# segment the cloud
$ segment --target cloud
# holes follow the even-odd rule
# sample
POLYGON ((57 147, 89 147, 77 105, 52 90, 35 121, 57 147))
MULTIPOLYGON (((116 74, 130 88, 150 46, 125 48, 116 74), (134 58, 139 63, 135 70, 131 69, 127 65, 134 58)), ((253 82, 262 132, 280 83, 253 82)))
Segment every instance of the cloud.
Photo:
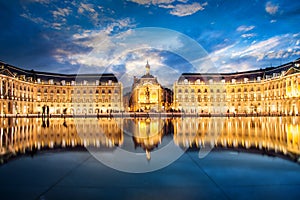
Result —
POLYGON ((49 26, 49 22, 40 17, 34 17, 29 13, 22 13, 20 16, 29 20, 37 24, 48 24, 49 26))
POLYGON ((27 0, 30 2, 44 4, 49 4, 50 2, 50 0, 27 0))
POLYGON ((176 16, 182 17, 184 16, 188 16, 205 9, 203 8, 209 4, 206 2, 201 4, 197 2, 192 3, 188 3, 188 0, 142 0, 129 0, 129 1, 140 4, 140 5, 151 6, 149 5, 157 6, 160 8, 166 9, 170 9, 169 14, 176 16))
POLYGON ((81 3, 78 9, 79 14, 80 13, 84 13, 82 12, 86 11, 91 13, 95 13, 96 12, 93 5, 91 4, 87 4, 81 3))
POLYGON ((191 4, 177 4, 170 12, 170 14, 181 17, 191 15, 199 11, 204 10, 204 7, 208 4, 206 3, 201 4, 197 3, 193 3, 191 4))
POLYGON ((249 26, 241 25, 243 26, 239 26, 237 29, 238 32, 247 32, 254 29, 256 27, 252 25, 253 26, 249 26))
POLYGON ((267 65, 272 62, 276 60, 286 59, 300 55, 300 34, 285 34, 272 37, 258 42, 254 41, 250 44, 245 43, 240 41, 222 48, 210 53, 209 55, 211 59, 217 66, 221 71, 228 72, 231 70, 231 72, 245 70, 255 69, 260 68, 257 64, 258 62, 263 64, 264 63, 267 65))
POLYGON ((52 12, 54 18, 63 17, 65 17, 69 15, 72 11, 71 9, 65 8, 58 8, 57 10, 53 11, 52 12))
POLYGON ((154 5, 165 4, 169 4, 174 2, 176 0, 129 0, 129 1, 142 5, 154 5))
POLYGON ((72 38, 68 39, 76 48, 60 46, 53 52, 53 56, 60 64, 80 66, 80 71, 77 73, 94 73, 113 72, 121 80, 124 86, 129 86, 132 84, 133 76, 140 76, 144 75, 146 62, 148 59, 151 66, 151 73, 159 78, 159 80, 164 86, 174 82, 179 76, 179 72, 173 69, 176 67, 170 68, 165 62, 172 50, 182 48, 181 38, 177 35, 173 36, 159 31, 160 29, 143 28, 141 29, 130 29, 129 27, 135 26, 130 19, 127 19, 117 20, 113 23, 100 30, 86 30, 80 33, 73 34, 72 38), (122 30, 116 33, 116 29, 122 30), (81 49, 86 49, 85 51, 81 49))
POLYGON ((250 33, 248 34, 242 34, 241 37, 244 38, 251 38, 257 35, 254 33, 250 33))
POLYGON ((268 3, 267 1, 265 8, 266 12, 270 14, 270 15, 274 15, 278 12, 279 6, 278 5, 274 5, 273 3, 269 1, 268 3))

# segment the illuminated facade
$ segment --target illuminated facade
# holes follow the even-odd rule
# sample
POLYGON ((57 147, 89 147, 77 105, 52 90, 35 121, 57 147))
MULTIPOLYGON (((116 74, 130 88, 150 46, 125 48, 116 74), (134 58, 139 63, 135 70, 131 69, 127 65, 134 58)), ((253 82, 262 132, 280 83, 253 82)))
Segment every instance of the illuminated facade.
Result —
POLYGON ((163 111, 164 109, 163 95, 164 95, 162 86, 158 83, 157 78, 150 74, 150 66, 147 61, 146 70, 146 74, 141 77, 140 79, 135 77, 134 82, 132 87, 132 91, 130 99, 130 103, 129 103, 131 112, 132 111, 163 111))
POLYGON ((98 74, 94 75, 90 74, 82 75, 68 75, 40 72, 36 72, 32 70, 25 70, 0 62, 0 114, 34 114, 46 112, 50 114, 89 114, 113 112, 118 112, 123 110, 123 102, 122 85, 113 74, 98 74))
POLYGON ((174 97, 173 108, 182 112, 195 113, 221 113, 274 114, 295 115, 299 114, 300 108, 300 60, 299 60, 276 67, 251 71, 232 73, 209 74, 191 73, 183 73, 173 87, 174 97))
POLYGON ((123 89, 122 85, 113 74, 92 74, 68 75, 25 70, 0 62, 0 114, 43 114, 93 114, 125 111, 165 112, 171 109, 189 113, 226 113, 298 115, 300 110, 300 59, 277 67, 236 73, 183 73, 174 84, 173 91, 163 87, 158 83, 157 78, 150 74, 150 64, 146 64, 146 73, 140 78, 134 78, 131 95, 126 97, 129 104, 123 102, 123 89))

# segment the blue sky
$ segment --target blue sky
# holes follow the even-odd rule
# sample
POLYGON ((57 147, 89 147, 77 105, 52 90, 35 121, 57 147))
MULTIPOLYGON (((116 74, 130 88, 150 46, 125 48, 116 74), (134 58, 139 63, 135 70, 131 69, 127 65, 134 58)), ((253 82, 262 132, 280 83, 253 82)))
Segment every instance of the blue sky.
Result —
POLYGON ((69 73, 101 71, 106 70, 121 74, 132 72, 135 76, 144 73, 144 67, 148 59, 154 73, 166 79, 170 77, 175 78, 182 72, 191 72, 204 71, 201 66, 194 66, 184 57, 175 53, 185 43, 179 35, 183 35, 189 40, 193 40, 202 46, 194 51, 203 51, 206 55, 200 58, 209 59, 215 67, 215 72, 232 72, 276 66, 291 61, 300 57, 300 1, 282 1, 274 0, 268 1, 250 0, 246 1, 226 0, 201 1, 179 0, 130 0, 126 1, 112 0, 86 0, 78 1, 56 0, 26 0, 14 1, 0 0, 1 11, 0 52, 0 59, 6 62, 23 68, 62 73, 69 73), (147 36, 134 40, 134 31, 146 27, 153 27, 154 30, 148 28, 147 36), (148 42, 153 39, 159 40, 162 48, 158 49, 148 42), (154 28, 162 28, 172 33, 166 37, 154 28), (160 73, 155 71, 159 69, 165 69, 160 73), (131 39, 130 44, 123 41, 131 39))

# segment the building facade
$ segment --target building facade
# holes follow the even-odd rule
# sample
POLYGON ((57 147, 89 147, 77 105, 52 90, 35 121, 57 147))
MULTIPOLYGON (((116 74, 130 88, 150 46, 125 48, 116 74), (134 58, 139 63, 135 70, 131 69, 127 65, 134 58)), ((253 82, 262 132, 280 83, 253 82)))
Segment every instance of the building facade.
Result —
POLYGON ((213 73, 209 74, 191 73, 183 73, 173 87, 174 97, 173 108, 182 112, 195 113, 245 113, 254 114, 258 113, 265 114, 276 114, 295 115, 299 114, 300 108, 300 59, 280 66, 257 70, 237 73, 213 73))
POLYGON ((144 75, 140 78, 134 77, 134 81, 132 87, 132 94, 131 92, 129 107, 130 105, 130 111, 143 111, 147 112, 152 111, 156 111, 156 112, 165 110, 164 109, 164 95, 162 86, 158 83, 157 78, 150 74, 150 66, 147 61, 146 68, 146 74, 144 75))
POLYGON ((42 72, 38 72, 31 70, 25 70, 0 62, 0 114, 36 114, 40 113, 57 114, 91 114, 105 112, 118 112, 123 110, 122 89, 122 85, 113 74, 94 74, 68 75, 42 72))
POLYGON ((123 87, 114 74, 59 74, 33 71, 19 68, 0 62, 0 115, 11 114, 93 114, 125 111, 163 112, 173 110, 189 113, 224 113, 263 114, 294 115, 298 115, 300 110, 300 59, 277 67, 243 72, 229 73, 183 73, 174 84, 173 91, 162 87, 154 76, 150 74, 150 64, 146 64, 146 73, 140 78, 134 78, 131 94, 127 98, 129 102, 124 110, 123 95, 123 87))

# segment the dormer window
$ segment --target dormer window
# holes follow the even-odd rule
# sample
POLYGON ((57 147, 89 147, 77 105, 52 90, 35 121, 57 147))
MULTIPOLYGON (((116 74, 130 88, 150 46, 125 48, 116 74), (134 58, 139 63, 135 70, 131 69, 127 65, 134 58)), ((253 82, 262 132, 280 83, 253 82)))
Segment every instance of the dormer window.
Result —
POLYGON ((257 81, 260 82, 261 81, 261 77, 259 77, 261 76, 257 77, 257 81))

